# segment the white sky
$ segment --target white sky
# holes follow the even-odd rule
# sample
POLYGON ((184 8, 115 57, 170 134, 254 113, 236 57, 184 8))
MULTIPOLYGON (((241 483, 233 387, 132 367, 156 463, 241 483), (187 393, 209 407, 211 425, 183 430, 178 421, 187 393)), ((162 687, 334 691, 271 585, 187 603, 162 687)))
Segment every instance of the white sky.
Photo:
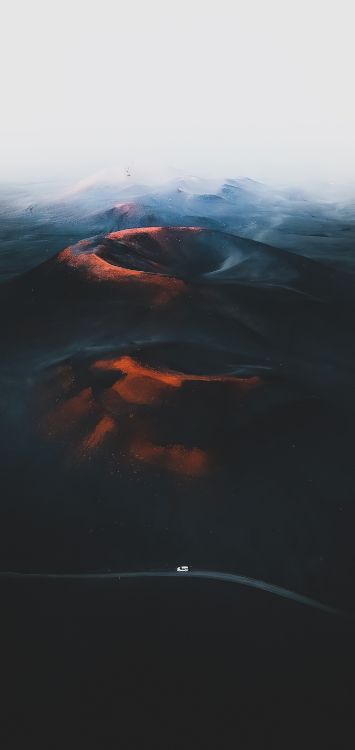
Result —
POLYGON ((186 172, 215 176, 246 176, 272 181, 355 180, 354 13, 352 1, 302 0, 201 0, 140 0, 96 0, 2 0, 0 26, 1 115, 0 120, 0 179, 78 179, 99 170, 127 164, 135 167, 176 168, 186 172))

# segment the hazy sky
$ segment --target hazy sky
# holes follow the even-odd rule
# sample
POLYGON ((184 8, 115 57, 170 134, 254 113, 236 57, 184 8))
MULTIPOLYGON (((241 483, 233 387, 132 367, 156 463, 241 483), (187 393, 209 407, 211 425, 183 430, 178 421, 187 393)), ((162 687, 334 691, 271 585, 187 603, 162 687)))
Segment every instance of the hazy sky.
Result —
POLYGON ((354 84, 355 57, 353 1, 301 0, 217 0, 142 1, 96 0, 3 0, 0 29, 1 108, 0 129, 0 179, 38 180, 53 178, 77 179, 102 169, 130 165, 133 170, 171 168, 213 177, 246 175, 259 179, 288 181, 321 180, 347 181, 355 179, 355 123, 354 84))

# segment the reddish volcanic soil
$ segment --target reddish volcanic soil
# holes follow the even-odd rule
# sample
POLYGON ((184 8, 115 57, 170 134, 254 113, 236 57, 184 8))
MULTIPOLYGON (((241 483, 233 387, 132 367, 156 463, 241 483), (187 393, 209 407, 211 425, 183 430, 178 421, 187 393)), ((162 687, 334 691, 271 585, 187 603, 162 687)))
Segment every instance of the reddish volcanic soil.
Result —
POLYGON ((67 248, 59 254, 58 260, 83 274, 90 282, 101 281, 107 281, 120 284, 127 282, 140 286, 144 284, 150 286, 154 295, 155 305, 163 304, 178 295, 184 292, 185 286, 183 280, 175 277, 176 270, 173 265, 169 267, 171 260, 179 250, 179 245, 203 230, 196 228, 176 228, 151 227, 142 229, 130 229, 111 233, 94 245, 92 240, 85 240, 72 247, 67 248), (149 259, 153 241, 155 251, 159 256, 156 261, 149 259), (116 257, 112 257, 112 250, 116 250, 116 257), (147 262, 149 270, 143 270, 147 262), (138 266, 142 264, 142 271, 138 266), (133 264, 130 268, 130 259, 133 264))
POLYGON ((52 374, 52 382, 38 392, 38 406, 42 415, 40 422, 40 430, 43 438, 65 440, 70 457, 76 461, 91 458, 96 451, 107 448, 110 456, 118 464, 128 460, 191 477, 197 477, 207 472, 213 466, 224 461, 218 440, 227 398, 232 408, 236 408, 246 394, 261 385, 260 377, 244 378, 220 375, 196 375, 173 371, 157 369, 144 365, 129 355, 114 359, 95 360, 88 367, 88 379, 92 381, 92 385, 78 390, 75 367, 67 366, 59 368, 52 374), (208 425, 207 433, 201 435, 202 445, 191 445, 191 438, 196 430, 194 424, 197 420, 208 425), (98 391, 95 387, 95 376, 111 374, 111 384, 98 391), (169 418, 175 411, 180 415, 174 435, 174 427, 169 424, 169 418), (214 408, 210 414, 208 407, 209 399, 213 399, 214 408), (177 442, 177 436, 183 437, 186 442, 177 442), (164 440, 168 429, 169 439, 164 440))

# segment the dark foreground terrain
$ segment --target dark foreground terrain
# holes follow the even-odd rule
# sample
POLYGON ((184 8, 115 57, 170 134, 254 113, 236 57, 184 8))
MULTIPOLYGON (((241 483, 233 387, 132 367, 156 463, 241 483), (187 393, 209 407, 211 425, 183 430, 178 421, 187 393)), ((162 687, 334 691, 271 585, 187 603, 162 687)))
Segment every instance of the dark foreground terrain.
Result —
POLYGON ((354 659, 354 459, 355 373, 354 220, 351 202, 312 201, 301 192, 272 191, 252 181, 229 181, 215 190, 184 182, 157 189, 105 186, 51 201, 14 190, 1 203, 1 425, 0 587, 3 605, 4 747, 140 747, 145 746, 184 747, 351 747, 353 743, 354 659), (223 572, 248 579, 244 582, 223 578, 223 572), (160 576, 124 577, 142 571, 160 576), (197 570, 212 573, 212 577, 193 577, 197 570), (191 572, 171 575, 184 564, 191 572))

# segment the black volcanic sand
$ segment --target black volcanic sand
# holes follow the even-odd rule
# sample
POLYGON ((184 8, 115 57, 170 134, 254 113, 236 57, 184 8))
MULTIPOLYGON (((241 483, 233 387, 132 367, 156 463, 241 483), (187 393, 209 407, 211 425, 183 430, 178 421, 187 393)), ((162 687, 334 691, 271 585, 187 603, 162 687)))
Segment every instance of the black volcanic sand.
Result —
MULTIPOLYGON (((328 268, 325 263, 211 229, 168 228, 104 234, 79 243, 1 285, 1 462, 0 570, 45 573, 169 570, 185 564, 198 569, 232 572, 270 582, 354 614, 354 306, 352 273, 328 268)), ((354 652, 354 618, 332 616, 268 593, 226 583, 189 579, 79 581, 0 578, 3 628, 1 660, 4 689, 2 747, 135 748, 154 746, 168 748, 346 748, 353 746, 354 652)))
POLYGON ((0 735, 5 750, 29 746, 58 749, 93 748, 97 749, 154 747, 191 750, 228 747, 284 749, 344 748, 353 747, 354 729, 353 702, 353 629, 346 621, 262 592, 226 583, 176 579, 92 582, 0 581, 2 606, 1 679, 4 686, 0 735))

